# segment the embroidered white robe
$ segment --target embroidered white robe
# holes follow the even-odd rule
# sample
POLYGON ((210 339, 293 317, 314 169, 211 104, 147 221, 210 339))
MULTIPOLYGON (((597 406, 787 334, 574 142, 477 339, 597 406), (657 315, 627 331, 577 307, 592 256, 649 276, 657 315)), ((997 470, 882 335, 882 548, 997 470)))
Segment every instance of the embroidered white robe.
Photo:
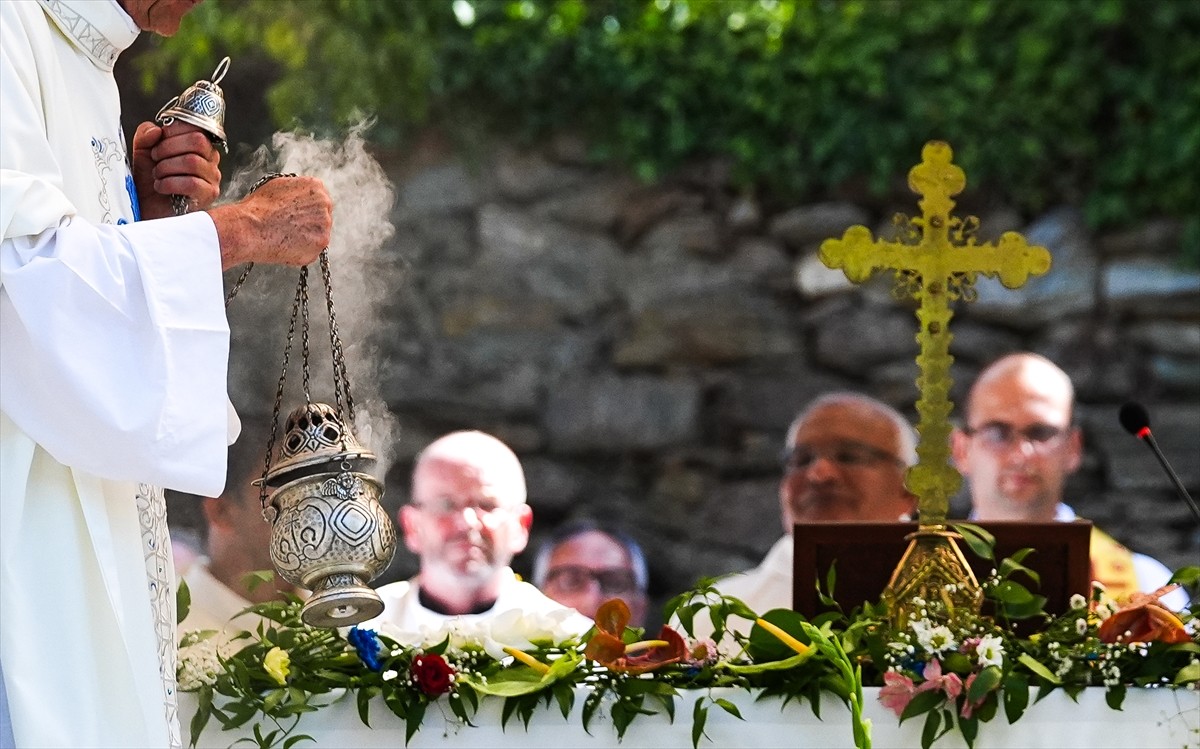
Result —
POLYGON ((215 227, 206 213, 136 223, 112 64, 140 33, 115 0, 3 0, 0 4, 0 225, 0 623, 0 657, 17 746, 165 747, 180 744, 174 692, 175 649, 173 575, 160 485, 213 497, 222 492, 231 420, 226 391, 229 334, 222 303, 221 263, 215 227))

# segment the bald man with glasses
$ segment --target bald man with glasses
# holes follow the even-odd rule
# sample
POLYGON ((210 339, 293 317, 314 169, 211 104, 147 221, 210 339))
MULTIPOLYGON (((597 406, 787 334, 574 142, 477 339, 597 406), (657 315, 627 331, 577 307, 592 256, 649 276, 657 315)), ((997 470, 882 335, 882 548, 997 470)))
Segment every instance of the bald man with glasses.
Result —
MULTIPOLYGON (((1067 478, 1080 467, 1083 452, 1082 431, 1073 423, 1074 388, 1067 374, 1051 361, 1037 354, 1022 352, 1001 357, 982 371, 970 389, 965 407, 963 424, 951 433, 954 462, 969 484, 973 519, 1042 522, 1075 520, 1075 511, 1062 501, 1067 478)), ((1145 555, 1133 553, 1094 527, 1090 550, 1093 578, 1104 584, 1110 597, 1117 599, 1139 591, 1152 591, 1165 584, 1171 573, 1163 564, 1145 555)), ((1181 589, 1163 598, 1164 604, 1176 609, 1187 605, 1187 598, 1181 589)))
POLYGON ((383 614, 362 626, 389 625, 389 634, 419 645, 425 633, 442 630, 452 618, 468 625, 478 625, 515 610, 531 615, 556 618, 563 632, 580 636, 592 626, 591 620, 543 595, 537 588, 520 580, 509 566, 514 556, 526 548, 532 521, 523 471, 517 456, 501 440, 479 431, 458 431, 435 440, 420 453, 413 468, 411 502, 400 509, 399 518, 407 548, 419 557, 419 573, 412 579, 383 586, 377 590, 385 605, 383 614))

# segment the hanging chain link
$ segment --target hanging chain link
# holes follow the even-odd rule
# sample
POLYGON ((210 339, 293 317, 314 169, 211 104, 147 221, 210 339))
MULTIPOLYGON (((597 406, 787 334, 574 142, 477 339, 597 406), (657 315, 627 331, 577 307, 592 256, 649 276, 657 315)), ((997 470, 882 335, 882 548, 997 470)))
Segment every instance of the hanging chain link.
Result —
POLYGON ((270 472, 275 441, 277 436, 279 419, 290 357, 290 352, 295 333, 297 321, 304 291, 304 268, 302 272, 301 282, 297 287, 290 318, 283 359, 283 363, 274 401, 272 415, 270 432, 264 462, 264 468, 260 484, 260 503, 265 517, 268 497, 267 477, 270 472))
POLYGON ((320 256, 320 264, 325 291, 330 325, 330 340, 334 369, 335 401, 339 418, 348 426, 353 421, 355 414, 353 398, 344 353, 336 320, 333 298, 330 268, 327 251, 323 251, 320 256), (343 413, 343 395, 345 400, 345 410, 343 413))
MULTIPOLYGON (((276 391, 272 412, 271 427, 260 485, 260 503, 265 517, 267 517, 268 499, 267 477, 271 470, 292 346, 296 333, 298 320, 301 343, 301 361, 303 393, 306 405, 311 405, 310 340, 310 326, 308 288, 308 265, 301 269, 291 312, 281 372, 276 391)), ((333 298, 330 266, 327 247, 319 256, 321 273, 329 319, 329 335, 333 367, 334 391, 337 413, 345 428, 349 429, 354 415, 354 405, 343 347, 338 328, 333 298)), ((295 176, 275 174, 260 180, 251 191, 275 176, 295 176)))
POLYGON ((301 327, 302 353, 302 382, 305 405, 311 403, 310 384, 310 331, 308 297, 308 268, 306 266, 301 268, 300 274, 299 287, 301 298, 300 313, 302 323, 301 327))

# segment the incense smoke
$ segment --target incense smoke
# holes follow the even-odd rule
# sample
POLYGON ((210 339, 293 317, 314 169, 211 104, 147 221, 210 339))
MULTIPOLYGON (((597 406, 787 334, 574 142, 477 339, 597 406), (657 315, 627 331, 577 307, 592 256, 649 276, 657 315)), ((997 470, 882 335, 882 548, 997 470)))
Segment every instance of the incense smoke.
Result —
MULTIPOLYGON (((381 166, 367 151, 364 136, 368 124, 352 127, 344 141, 322 140, 305 134, 275 133, 271 145, 258 148, 249 166, 235 174, 226 195, 241 197, 264 173, 277 172, 315 176, 323 181, 334 202, 334 224, 328 253, 334 309, 356 412, 353 416, 354 431, 360 442, 377 453, 376 471, 381 477, 391 462, 399 427, 379 391, 382 360, 372 339, 379 331, 380 307, 402 282, 402 268, 380 250, 396 231, 389 219, 395 193, 381 166)), ((237 408, 262 416, 268 415, 275 398, 299 274, 295 268, 255 267, 249 280, 228 309, 234 344, 231 354, 231 391, 237 395, 237 408)), ((308 305, 310 332, 309 375, 310 394, 303 391, 302 346, 299 320, 291 346, 280 421, 309 394, 313 400, 334 403, 333 374, 325 291, 318 262, 308 267, 308 305)), ((241 274, 241 268, 230 271, 230 282, 241 274)))

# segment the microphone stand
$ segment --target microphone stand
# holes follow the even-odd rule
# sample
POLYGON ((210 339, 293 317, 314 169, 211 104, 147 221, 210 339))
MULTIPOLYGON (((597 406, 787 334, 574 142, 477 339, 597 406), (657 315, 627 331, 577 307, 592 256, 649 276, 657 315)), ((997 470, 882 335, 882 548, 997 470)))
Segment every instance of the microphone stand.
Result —
POLYGON ((1188 492, 1180 479, 1168 462, 1165 456, 1159 447, 1150 429, 1146 426, 1138 436, 1148 445, 1174 485, 1179 495, 1185 500, 1197 522, 1200 523, 1200 508, 1188 492))

